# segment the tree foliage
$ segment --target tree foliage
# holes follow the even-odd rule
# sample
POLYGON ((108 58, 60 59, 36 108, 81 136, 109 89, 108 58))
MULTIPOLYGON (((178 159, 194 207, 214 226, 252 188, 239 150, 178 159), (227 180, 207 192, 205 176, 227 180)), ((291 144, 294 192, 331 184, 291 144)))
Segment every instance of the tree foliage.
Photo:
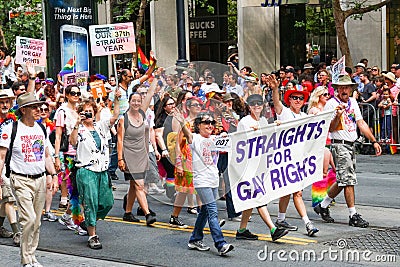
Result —
POLYGON ((392 1, 391 0, 387 0, 374 4, 368 5, 366 0, 358 0, 346 2, 346 4, 342 4, 340 0, 332 0, 333 14, 335 19, 335 23, 338 39, 339 46, 342 54, 346 56, 346 66, 353 66, 353 63, 349 47, 344 24, 347 18, 352 17, 356 19, 361 18, 363 14, 373 11, 375 11, 388 4, 392 1))
POLYGON ((13 0, 11 1, 0 1, 0 35, 5 34, 0 37, 1 45, 5 45, 11 53, 15 51, 16 36, 21 36, 39 39, 43 39, 43 31, 42 8, 42 0, 13 0), (9 11, 12 11, 13 18, 9 19, 9 11))

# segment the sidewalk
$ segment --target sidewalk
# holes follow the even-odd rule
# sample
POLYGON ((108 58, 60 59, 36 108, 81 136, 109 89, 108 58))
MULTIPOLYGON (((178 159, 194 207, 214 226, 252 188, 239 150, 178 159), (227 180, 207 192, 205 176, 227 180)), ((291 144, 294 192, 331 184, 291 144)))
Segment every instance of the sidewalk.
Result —
MULTIPOLYGON (((36 255, 38 260, 43 266, 62 267, 68 266, 77 267, 108 267, 139 266, 141 265, 134 265, 112 261, 103 260, 84 257, 80 257, 66 254, 62 254, 37 250, 36 255)), ((20 261, 19 248, 20 247, 16 247, 4 245, 0 245, 1 257, 1 266, 14 267, 21 266, 17 263, 20 261)))

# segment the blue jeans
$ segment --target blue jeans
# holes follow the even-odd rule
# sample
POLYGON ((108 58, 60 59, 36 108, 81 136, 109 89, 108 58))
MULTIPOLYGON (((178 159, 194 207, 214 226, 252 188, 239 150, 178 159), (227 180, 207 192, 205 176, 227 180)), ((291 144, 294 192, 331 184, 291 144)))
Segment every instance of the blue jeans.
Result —
POLYGON ((209 226, 214 243, 215 247, 219 250, 221 249, 223 245, 227 243, 224 239, 220 226, 219 227, 218 214, 216 200, 218 197, 218 188, 196 188, 197 193, 202 201, 202 206, 196 220, 195 226, 189 241, 189 242, 202 241, 204 236, 203 230, 208 219, 209 226))
POLYGON ((115 174, 116 171, 118 167, 118 162, 117 147, 116 143, 115 143, 111 140, 113 139, 109 140, 110 151, 109 158, 110 161, 108 169, 108 173, 111 174, 115 174))
POLYGON ((228 173, 228 169, 226 169, 223 174, 223 176, 225 184, 225 194, 226 206, 227 210, 228 218, 232 218, 237 217, 241 215, 241 212, 236 213, 234 208, 231 191, 229 177, 228 173))

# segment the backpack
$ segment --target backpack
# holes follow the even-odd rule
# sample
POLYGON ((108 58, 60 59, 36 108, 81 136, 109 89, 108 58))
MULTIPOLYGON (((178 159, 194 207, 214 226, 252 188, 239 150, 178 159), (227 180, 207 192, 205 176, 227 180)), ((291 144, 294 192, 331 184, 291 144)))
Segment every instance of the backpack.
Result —
MULTIPOLYGON (((12 150, 18 127, 18 121, 13 121, 12 129, 11 138, 10 144, 8 150, 6 154, 5 160, 6 172, 6 177, 10 177, 11 172, 10 165, 11 158, 12 154, 12 150)), ((45 139, 47 138, 47 133, 45 127, 40 123, 34 122, 36 123, 41 127, 44 133, 45 139)))

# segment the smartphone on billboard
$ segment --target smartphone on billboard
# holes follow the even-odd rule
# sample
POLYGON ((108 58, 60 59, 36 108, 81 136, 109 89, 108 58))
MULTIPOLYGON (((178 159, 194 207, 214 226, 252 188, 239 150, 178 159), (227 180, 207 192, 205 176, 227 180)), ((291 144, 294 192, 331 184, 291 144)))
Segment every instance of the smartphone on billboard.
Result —
POLYGON ((87 71, 89 74, 89 56, 88 37, 88 33, 86 29, 82 27, 73 25, 62 25, 60 28, 60 37, 61 59, 61 68, 63 68, 71 58, 75 57, 75 63, 76 65, 75 72, 80 72, 87 71))

